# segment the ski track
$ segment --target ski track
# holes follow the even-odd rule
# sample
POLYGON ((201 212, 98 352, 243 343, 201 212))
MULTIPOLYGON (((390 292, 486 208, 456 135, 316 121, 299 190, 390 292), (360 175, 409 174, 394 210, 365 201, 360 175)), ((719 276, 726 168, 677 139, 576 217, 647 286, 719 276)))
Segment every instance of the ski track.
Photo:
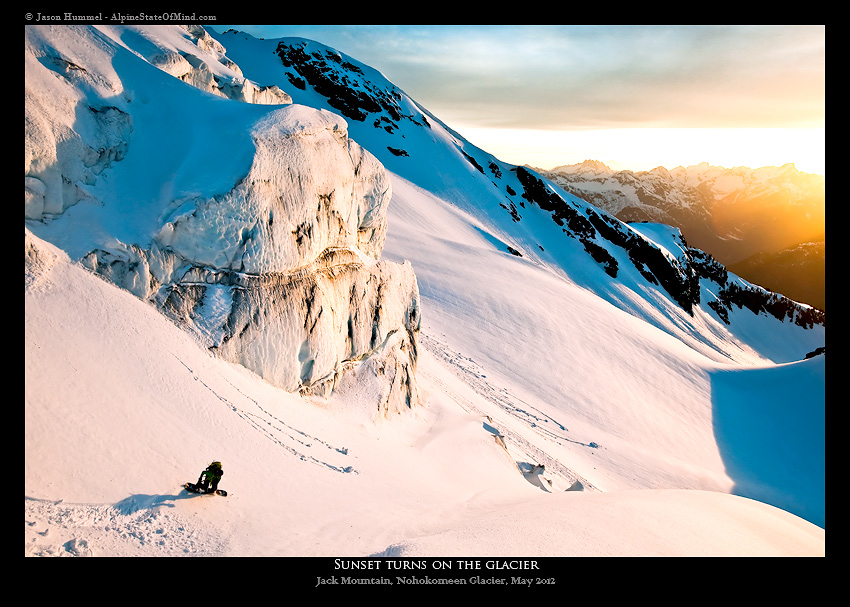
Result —
MULTIPOLYGON (((199 525, 191 516, 182 516, 173 510, 175 501, 190 496, 181 490, 176 495, 133 495, 115 504, 66 503, 62 500, 48 500, 25 496, 25 557, 78 557, 121 554, 144 556, 223 556, 227 554, 227 544, 214 529, 199 525)), ((185 362, 174 355, 192 376, 235 414, 264 437, 303 461, 341 473, 359 473, 351 466, 332 463, 327 456, 347 457, 350 451, 345 447, 337 447, 287 424, 225 378, 228 384, 249 403, 241 407, 206 383, 185 362), (310 450, 319 452, 319 457, 309 454, 310 450)))
MULTIPOLYGON (((420 342, 425 349, 444 363, 446 367, 464 383, 501 412, 524 423, 536 433, 559 445, 569 442, 590 448, 596 448, 595 443, 584 443, 568 438, 565 434, 570 431, 556 420, 513 395, 505 388, 497 388, 490 383, 473 359, 455 351, 432 336, 421 333, 420 342), (542 425, 552 423, 548 428, 542 425)), ((450 397, 466 412, 487 418, 488 422, 497 432, 508 454, 516 450, 530 458, 531 462, 516 461, 519 471, 527 474, 538 464, 544 466, 547 476, 560 476, 570 487, 577 481, 587 490, 598 490, 591 483, 554 457, 515 432, 494 420, 492 413, 483 411, 455 391, 438 377, 423 371, 428 380, 438 385, 443 393, 450 397)))
MULTIPOLYGON (((177 495, 133 495, 115 504, 66 503, 62 500, 48 500, 25 496, 25 557, 81 557, 120 554, 144 556, 222 556, 227 554, 227 543, 215 529, 201 525, 190 515, 182 515, 174 509, 174 500, 186 499, 181 490, 177 495)), ((223 378, 247 404, 240 406, 205 382, 185 362, 174 355, 191 375, 221 403, 264 437, 301 460, 341 473, 358 473, 353 467, 332 463, 333 456, 346 457, 350 454, 346 447, 338 447, 287 424, 228 380, 223 378), (319 458, 308 452, 317 451, 319 458)), ((452 372, 501 413, 517 419, 542 436, 558 444, 569 442, 592 447, 564 436, 569 431, 563 424, 512 395, 507 389, 494 387, 472 359, 454 351, 433 337, 420 334, 421 344, 452 372)), ((481 410, 439 378, 423 371, 426 376, 466 412, 486 418, 496 432, 496 438, 515 461, 518 470, 529 478, 536 464, 544 465, 547 476, 558 476, 570 485, 579 480, 585 490, 598 490, 585 479, 537 446, 493 419, 492 413, 481 410), (520 461, 526 456, 530 461, 520 461)))
POLYGON ((217 398, 239 417, 271 441, 303 461, 318 465, 339 473, 359 473, 352 466, 338 465, 323 460, 303 451, 309 449, 324 449, 331 454, 336 455, 348 456, 349 452, 346 447, 336 447, 316 437, 310 435, 289 425, 266 409, 255 399, 247 395, 226 378, 223 379, 240 395, 250 403, 255 412, 241 408, 200 379, 186 363, 178 358, 179 362, 193 375, 193 379, 199 382, 217 398))

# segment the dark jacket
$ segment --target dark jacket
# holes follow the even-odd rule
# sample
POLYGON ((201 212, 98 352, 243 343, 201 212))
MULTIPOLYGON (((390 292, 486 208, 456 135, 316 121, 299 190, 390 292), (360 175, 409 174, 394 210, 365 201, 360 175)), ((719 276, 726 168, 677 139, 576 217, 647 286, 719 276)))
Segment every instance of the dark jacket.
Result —
POLYGON ((216 486, 221 479, 224 474, 224 470, 221 469, 221 462, 212 462, 201 474, 202 479, 205 475, 208 481, 216 486))
POLYGON ((209 481, 216 483, 220 480, 223 475, 223 470, 220 463, 214 462, 208 466, 204 472, 204 473, 209 481))

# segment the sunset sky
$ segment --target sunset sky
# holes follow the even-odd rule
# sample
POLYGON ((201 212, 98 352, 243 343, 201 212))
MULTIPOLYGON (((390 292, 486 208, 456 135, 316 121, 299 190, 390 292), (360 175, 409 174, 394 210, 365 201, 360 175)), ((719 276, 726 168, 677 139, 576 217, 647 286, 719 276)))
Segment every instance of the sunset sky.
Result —
POLYGON ((595 158, 616 169, 645 170, 706 162, 726 167, 794 164, 802 171, 825 174, 825 26, 626 26, 270 25, 215 25, 218 31, 234 28, 262 38, 297 36, 319 41, 373 67, 469 141, 507 162, 548 168, 595 158))

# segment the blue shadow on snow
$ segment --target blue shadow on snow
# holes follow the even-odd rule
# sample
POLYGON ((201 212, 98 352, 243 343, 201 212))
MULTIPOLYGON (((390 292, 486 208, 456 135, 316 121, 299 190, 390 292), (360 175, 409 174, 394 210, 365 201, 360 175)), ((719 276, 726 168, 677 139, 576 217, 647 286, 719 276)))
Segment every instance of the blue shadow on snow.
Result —
POLYGON ((735 483, 733 493, 778 507, 825 528, 825 354, 808 360, 762 368, 714 371, 711 376, 714 433, 728 474, 735 483))

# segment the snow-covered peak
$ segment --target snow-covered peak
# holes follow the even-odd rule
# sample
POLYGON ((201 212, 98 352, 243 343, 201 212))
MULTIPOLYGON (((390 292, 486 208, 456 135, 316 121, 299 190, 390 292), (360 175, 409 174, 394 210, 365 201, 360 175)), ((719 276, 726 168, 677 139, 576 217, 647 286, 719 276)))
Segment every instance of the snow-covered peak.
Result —
POLYGON ((569 165, 562 165, 551 169, 551 171, 557 173, 561 172, 566 173, 575 173, 606 174, 610 174, 614 172, 612 169, 602 162, 597 160, 586 160, 580 163, 569 165))

